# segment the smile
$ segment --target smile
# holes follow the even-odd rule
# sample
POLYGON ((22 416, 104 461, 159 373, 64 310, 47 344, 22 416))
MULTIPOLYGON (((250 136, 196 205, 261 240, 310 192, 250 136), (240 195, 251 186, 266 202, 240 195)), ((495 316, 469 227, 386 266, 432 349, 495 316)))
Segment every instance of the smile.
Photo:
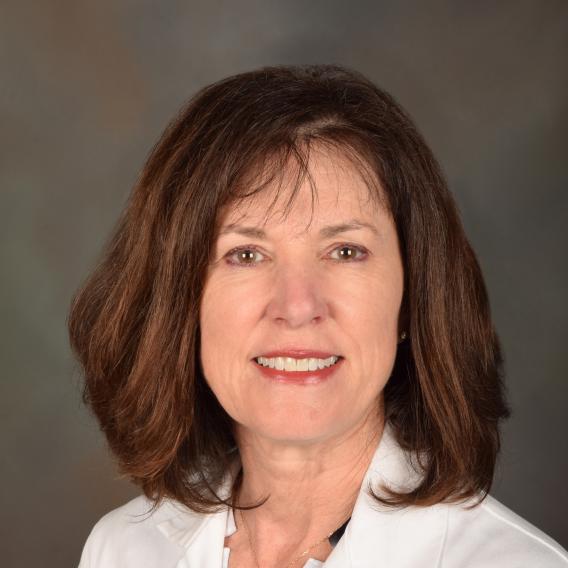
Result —
POLYGON ((304 359, 282 358, 266 359, 261 357, 253 360, 255 366, 263 377, 273 382, 292 385, 303 386, 322 384, 326 382, 337 373, 338 369, 343 365, 344 357, 333 356, 327 359, 304 359), (314 361, 318 363, 318 368, 309 368, 311 360, 311 367, 314 367, 314 361), (273 368, 265 363, 271 361, 274 363, 273 368), (305 361, 307 361, 307 368, 303 370, 306 365, 305 361), (264 359, 264 363, 258 361, 264 359))
POLYGON ((272 358, 260 357, 256 358, 256 362, 260 365, 273 369, 282 370, 290 372, 305 371, 316 371, 320 369, 326 368, 336 364, 340 357, 336 356, 331 356, 325 359, 313 358, 308 358, 298 359, 290 357, 278 357, 272 358))

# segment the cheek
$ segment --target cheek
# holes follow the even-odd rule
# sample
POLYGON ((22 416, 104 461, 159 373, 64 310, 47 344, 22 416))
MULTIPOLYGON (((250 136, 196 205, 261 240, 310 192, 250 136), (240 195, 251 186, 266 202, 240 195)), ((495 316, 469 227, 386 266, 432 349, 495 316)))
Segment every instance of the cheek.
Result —
POLYGON ((395 333, 402 299, 402 277, 383 266, 369 274, 336 284, 340 288, 333 294, 336 297, 345 299, 338 305, 338 311, 344 315, 350 322, 350 327, 364 343, 377 340, 384 342, 386 338, 395 333))
POLYGON ((361 389, 382 390, 391 374, 397 352, 398 322, 399 314, 402 297, 402 283, 390 273, 391 279, 387 280, 384 274, 374 275, 372 281, 362 286, 358 294, 352 295, 345 312, 348 319, 343 331, 350 330, 352 344, 354 349, 355 359, 354 364, 360 366, 356 373, 362 382, 361 389))
MULTIPOLYGON (((212 329, 216 325, 227 335, 233 333, 241 326, 247 324, 253 316, 254 306, 258 304, 259 298, 267 287, 266 283, 260 282, 256 279, 244 275, 237 271, 234 275, 228 274, 214 274, 205 287, 201 303, 201 319, 206 323, 211 323, 212 329)), ((241 269, 245 271, 253 269, 241 269)))
POLYGON ((252 332, 253 312, 251 304, 251 294, 238 294, 242 287, 235 286, 223 279, 209 281, 203 295, 200 308, 200 355, 202 368, 207 382, 223 405, 238 397, 237 380, 244 372, 248 362, 247 355, 249 351, 245 342, 252 332))

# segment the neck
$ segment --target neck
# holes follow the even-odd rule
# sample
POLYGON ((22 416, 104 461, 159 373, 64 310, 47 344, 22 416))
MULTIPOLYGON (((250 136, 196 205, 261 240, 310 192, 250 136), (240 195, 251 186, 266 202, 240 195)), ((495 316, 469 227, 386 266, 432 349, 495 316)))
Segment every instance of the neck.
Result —
POLYGON ((308 545, 338 528, 350 516, 364 477, 382 434, 384 425, 383 413, 372 409, 356 426, 338 436, 311 443, 293 443, 266 439, 239 425, 236 429, 236 437, 239 448, 243 470, 243 479, 238 499, 239 505, 250 505, 270 496, 263 505, 255 509, 243 512, 247 526, 255 542, 283 548, 291 544, 308 545))

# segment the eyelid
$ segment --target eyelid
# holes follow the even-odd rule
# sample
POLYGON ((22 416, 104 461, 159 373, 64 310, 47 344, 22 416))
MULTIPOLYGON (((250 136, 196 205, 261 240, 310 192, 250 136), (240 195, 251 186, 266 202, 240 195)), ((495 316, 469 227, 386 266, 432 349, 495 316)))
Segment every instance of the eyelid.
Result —
MULTIPOLYGON (((343 242, 333 246, 331 253, 343 247, 348 247, 359 251, 362 258, 346 260, 331 259, 333 262, 345 264, 366 260, 370 253, 364 246, 347 242, 343 242)), ((224 258, 228 259, 238 252, 245 250, 263 254, 256 245, 244 245, 233 248, 224 255, 224 258)), ((242 264, 237 262, 229 262, 227 263, 233 266, 249 268, 261 263, 252 263, 248 264, 246 263, 242 264)))

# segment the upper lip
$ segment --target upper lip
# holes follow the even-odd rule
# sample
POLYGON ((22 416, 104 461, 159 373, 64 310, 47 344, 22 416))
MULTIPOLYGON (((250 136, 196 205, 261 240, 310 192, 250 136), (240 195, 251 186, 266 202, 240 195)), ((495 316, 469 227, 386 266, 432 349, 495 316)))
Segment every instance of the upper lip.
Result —
POLYGON ((289 357, 297 359, 308 358, 313 358, 326 359, 332 356, 340 356, 336 353, 324 351, 307 349, 274 349, 256 356, 255 359, 259 357, 273 358, 278 357, 289 357))

